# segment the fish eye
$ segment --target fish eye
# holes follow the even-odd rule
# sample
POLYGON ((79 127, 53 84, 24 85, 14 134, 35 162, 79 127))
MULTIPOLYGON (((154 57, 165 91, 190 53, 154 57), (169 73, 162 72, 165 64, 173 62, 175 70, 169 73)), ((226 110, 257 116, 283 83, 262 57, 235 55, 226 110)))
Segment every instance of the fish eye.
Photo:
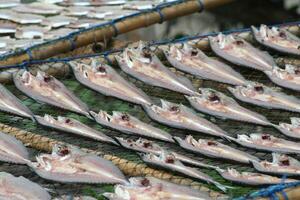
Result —
POLYGON ((129 121, 130 119, 130 118, 127 114, 123 114, 121 117, 122 120, 125 121, 129 121))
POLYGON ((195 49, 194 48, 191 52, 191 56, 196 56, 198 53, 199 52, 195 49))
POLYGON ((66 119, 65 122, 66 123, 70 123, 72 121, 70 119, 66 119))
POLYGON ((49 82, 53 79, 52 78, 51 76, 44 76, 43 80, 44 78, 44 82, 49 82))
POLYGON ((103 66, 98 66, 97 71, 98 71, 102 73, 106 73, 106 68, 103 66))
POLYGON ((150 185, 150 181, 146 178, 145 177, 142 181, 141 179, 141 183, 140 181, 141 185, 145 186, 149 186, 150 185))
POLYGON ((286 38, 286 34, 284 32, 280 32, 279 35, 279 37, 284 38, 286 38))
POLYGON ((262 138, 264 140, 270 140, 271 139, 269 135, 262 135, 261 139, 262 138))
POLYGON ((217 143, 216 143, 212 141, 208 141, 207 144, 209 146, 217 146, 217 143))
POLYGON ((213 93, 208 97, 208 99, 209 101, 214 102, 220 102, 220 97, 213 93))
POLYGON ((175 160, 171 157, 167 157, 165 160, 166 163, 171 163, 171 164, 175 163, 175 160))
POLYGON ((244 42, 240 40, 236 40, 236 42, 234 42, 238 45, 240 45, 244 44, 244 42))
POLYGON ((172 108, 171 106, 169 110, 173 112, 179 112, 180 110, 181 109, 177 106, 172 106, 172 108))
POLYGON ((265 89, 261 86, 254 86, 254 90, 258 92, 263 92, 264 90, 265 89))
POLYGON ((144 142, 143 145, 143 147, 147 148, 152 147, 152 144, 149 142, 144 142))

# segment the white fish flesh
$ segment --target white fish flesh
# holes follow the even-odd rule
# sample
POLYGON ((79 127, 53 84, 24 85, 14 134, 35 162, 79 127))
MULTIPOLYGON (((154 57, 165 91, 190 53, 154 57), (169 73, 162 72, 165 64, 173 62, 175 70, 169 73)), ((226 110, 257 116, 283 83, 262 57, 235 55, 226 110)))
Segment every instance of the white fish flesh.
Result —
POLYGON ((23 177, 16 177, 8 173, 4 172, 0 172, 0 199, 3 200, 51 200, 51 197, 47 191, 39 185, 23 177))
POLYGON ((1 132, 0 133, 0 161, 19 164, 27 164, 29 161, 29 154, 27 150, 23 144, 18 140, 14 137, 1 132))
POLYGON ((109 137, 103 133, 97 130, 91 128, 77 120, 70 118, 59 116, 56 119, 50 115, 45 114, 44 117, 40 116, 35 116, 36 121, 40 124, 44 126, 67 132, 86 137, 91 138, 98 141, 111 143, 112 144, 118 145, 115 141, 115 140, 109 137))
POLYGON ((283 154, 273 153, 272 154, 272 158, 273 158, 272 162, 270 162, 266 160, 258 162, 254 161, 253 164, 254 168, 259 171, 263 173, 268 173, 278 175, 298 176, 300 175, 300 162, 294 158, 291 157, 283 154))
POLYGON ((261 25, 259 29, 253 26, 250 28, 252 28, 252 32, 256 41, 265 46, 280 52, 290 54, 296 55, 300 55, 300 39, 288 31, 283 28, 275 27, 269 28, 269 27, 265 25, 261 25))
POLYGON ((166 67, 161 62, 157 57, 157 56, 152 53, 150 49, 146 47, 142 42, 137 49, 132 48, 128 48, 123 51, 122 55, 114 57, 118 60, 119 65, 123 71, 147 84, 175 91, 181 93, 189 95, 195 94, 195 90, 192 85, 190 81, 186 78, 177 76, 166 67))
POLYGON ((111 96, 116 97, 123 100, 142 105, 147 104, 152 104, 151 99, 141 90, 137 88, 119 75, 110 65, 102 64, 94 60, 92 60, 91 66, 87 65, 83 63, 75 62, 70 62, 73 69, 74 74, 77 80, 84 85, 98 92, 107 96, 111 96))
POLYGON ((241 145, 247 147, 259 150, 282 153, 293 153, 297 154, 300 153, 300 143, 290 141, 275 137, 269 134, 252 133, 249 136, 245 135, 238 135, 236 140, 235 141, 241 145))
POLYGON ((181 161, 177 160, 175 156, 171 153, 167 152, 163 152, 159 155, 156 155, 151 153, 147 154, 144 154, 142 157, 143 161, 151 165, 152 165, 176 172, 187 176, 213 184, 223 191, 227 191, 226 190, 227 187, 221 184, 214 180, 209 176, 203 173, 195 168, 189 167, 184 165, 181 161))
POLYGON ((199 88, 199 95, 193 96, 186 96, 191 105, 197 110, 217 117, 226 118, 239 121, 243 121, 263 125, 271 125, 271 123, 263 116, 259 114, 245 108, 239 105, 234 99, 227 96, 222 93, 212 89, 208 88, 199 88))
POLYGON ((145 110, 150 118, 161 123, 172 127, 200 132, 216 136, 230 138, 225 131, 220 128, 216 125, 194 113, 191 109, 181 104, 177 104, 173 103, 163 100, 161 100, 161 107, 156 105, 146 106, 145 110))
POLYGON ((280 86, 294 90, 299 91, 300 91, 300 68, 296 66, 292 65, 286 64, 284 69, 278 67, 274 67, 271 71, 265 71, 265 73, 271 80, 271 81, 280 86))
POLYGON ((282 92, 278 91, 278 89, 268 87, 260 83, 254 82, 250 82, 245 86, 236 86, 235 88, 229 87, 228 89, 235 97, 236 98, 242 101, 264 107, 291 111, 294 112, 300 112, 300 100, 297 98, 293 96, 288 95, 282 92))
POLYGON ((42 154, 36 157, 37 162, 30 163, 29 166, 40 176, 45 179, 51 180, 59 182, 70 183, 92 183, 96 184, 103 183, 126 183, 127 181, 125 177, 119 169, 111 162, 95 155, 85 153, 74 147, 69 146, 55 145, 53 149, 52 154, 42 154))
POLYGON ((137 199, 146 200, 204 200, 209 200, 211 199, 207 193, 202 192, 192 189, 188 187, 175 184, 165 181, 152 177, 134 177, 129 179, 130 184, 124 185, 116 185, 114 188, 114 193, 104 193, 104 196, 110 200, 139 200, 137 199))
POLYGON ((210 46, 215 53, 219 56, 232 63, 239 65, 244 66, 263 71, 271 70, 276 65, 272 57, 266 52, 264 52, 254 47, 243 39, 237 36, 231 34, 229 35, 224 35, 221 33, 216 37, 209 37, 210 46))
MULTIPOLYGON (((220 170, 220 174, 224 179, 237 183, 248 185, 256 186, 265 185, 269 185, 278 184, 282 183, 282 179, 277 177, 272 176, 259 173, 247 172, 239 172, 236 170, 232 168, 228 168, 227 170, 220 170)), ((296 182, 298 180, 290 179, 285 179, 285 182, 288 183, 292 182, 296 182)))
POLYGON ((200 49, 194 48, 185 43, 184 42, 183 48, 179 48, 175 45, 170 46, 168 50, 164 51, 167 59, 175 68, 199 77, 205 79, 212 80, 224 83, 235 85, 243 85, 247 82, 244 77, 235 71, 229 66, 224 63, 206 56, 200 49))
POLYGON ((85 104, 70 91, 65 87, 62 83, 52 76, 50 76, 41 71, 38 71, 36 77, 29 72, 24 70, 20 70, 19 72, 15 73, 13 79, 15 84, 17 88, 28 96, 34 99, 39 102, 46 103, 57 107, 75 112, 90 117, 88 108, 86 104, 85 104))
POLYGON ((206 156, 213 158, 217 158, 229 160, 241 163, 249 164, 253 161, 257 161, 260 160, 256 157, 244 152, 239 150, 223 144, 219 142, 211 140, 200 139, 198 140, 194 139, 193 136, 189 135, 184 140, 179 137, 174 137, 174 138, 182 148, 195 153, 199 153, 206 156))
POLYGON ((101 125, 129 134, 133 134, 141 136, 144 136, 170 142, 174 142, 171 135, 168 133, 158 128, 152 126, 144 122, 143 122, 127 113, 113 111, 112 115, 109 115, 107 112, 100 110, 98 114, 92 111, 91 110, 91 115, 93 116, 97 123, 101 124, 101 125))

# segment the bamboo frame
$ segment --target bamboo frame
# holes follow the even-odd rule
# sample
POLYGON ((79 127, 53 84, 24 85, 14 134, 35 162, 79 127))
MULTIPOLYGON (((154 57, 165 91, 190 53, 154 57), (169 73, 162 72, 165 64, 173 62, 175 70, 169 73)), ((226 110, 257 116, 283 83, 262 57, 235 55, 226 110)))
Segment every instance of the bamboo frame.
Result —
MULTIPOLYGON (((155 24, 160 22, 161 18, 160 14, 156 11, 152 11, 144 14, 133 17, 128 18, 115 23, 115 26, 120 34, 122 33, 126 33, 133 30, 155 24)), ((73 41, 76 48, 82 47, 95 42, 96 41, 103 41, 103 39, 109 39, 115 36, 115 29, 111 24, 106 26, 98 29, 92 30, 78 34, 69 39, 73 41)), ((60 54, 65 53, 72 50, 73 46, 69 40, 57 40, 50 44, 41 45, 37 48, 31 49, 31 59, 44 59, 60 54)), ((182 3, 176 4, 172 6, 161 9, 161 13, 163 14, 165 20, 170 20, 182 16, 197 12, 199 11, 201 4, 200 6, 199 0, 190 0, 182 3)), ((21 53, 14 55, 9 56, 1 60, 0 61, 0 66, 11 65, 21 63, 30 59, 30 56, 25 52, 21 52, 21 53)), ((222 5, 226 3, 232 2, 234 0, 203 0, 204 9, 208 9, 222 5)))
MULTIPOLYGON (((122 158, 99 151, 97 151, 85 148, 81 148, 83 151, 101 156, 106 159, 112 161, 125 175, 130 176, 152 176, 160 179, 169 181, 178 184, 188 186, 197 190, 203 191, 204 192, 208 192, 212 199, 219 199, 226 196, 218 192, 213 191, 204 186, 200 183, 191 179, 180 176, 174 175, 165 171, 155 169, 148 166, 144 164, 139 164, 122 158)), ((60 141, 56 140, 43 136, 30 132, 13 127, 0 123, 0 131, 13 136, 28 146, 35 149, 44 151, 51 152, 52 148, 55 144, 67 144, 60 141)))

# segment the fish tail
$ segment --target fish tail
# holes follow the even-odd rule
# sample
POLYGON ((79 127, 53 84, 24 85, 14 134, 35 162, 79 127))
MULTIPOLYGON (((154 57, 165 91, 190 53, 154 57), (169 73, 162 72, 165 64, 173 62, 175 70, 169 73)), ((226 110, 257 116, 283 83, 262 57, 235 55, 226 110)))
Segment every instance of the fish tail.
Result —
POLYGON ((234 187, 227 186, 222 184, 218 182, 214 182, 214 185, 224 192, 226 193, 227 189, 230 189, 234 187))

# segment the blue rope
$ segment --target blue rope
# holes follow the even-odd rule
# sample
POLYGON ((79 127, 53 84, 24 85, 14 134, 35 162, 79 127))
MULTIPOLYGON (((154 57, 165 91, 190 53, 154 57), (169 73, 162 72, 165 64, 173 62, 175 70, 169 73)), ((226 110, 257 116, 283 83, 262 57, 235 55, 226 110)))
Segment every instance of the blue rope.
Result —
POLYGON ((199 7, 199 12, 201 12, 205 9, 204 5, 203 0, 198 0, 199 5, 200 9, 199 7))

